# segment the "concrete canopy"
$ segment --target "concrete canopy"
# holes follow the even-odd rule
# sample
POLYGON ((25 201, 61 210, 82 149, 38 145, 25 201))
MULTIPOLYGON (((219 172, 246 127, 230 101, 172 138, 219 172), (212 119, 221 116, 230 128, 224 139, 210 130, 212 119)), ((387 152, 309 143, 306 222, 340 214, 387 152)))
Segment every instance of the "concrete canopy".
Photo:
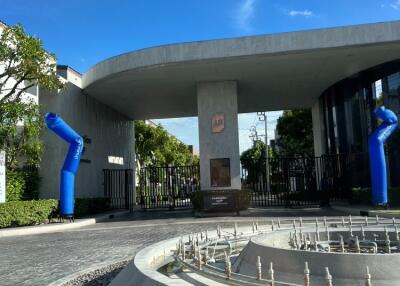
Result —
POLYGON ((304 108, 311 107, 323 91, 336 82, 363 70, 379 64, 400 58, 400 21, 382 23, 258 36, 245 37, 168 45, 140 50, 116 56, 96 64, 84 74, 82 85, 86 93, 133 119, 184 117, 197 115, 196 84, 200 82, 234 80, 238 82, 238 113, 259 111, 304 108))

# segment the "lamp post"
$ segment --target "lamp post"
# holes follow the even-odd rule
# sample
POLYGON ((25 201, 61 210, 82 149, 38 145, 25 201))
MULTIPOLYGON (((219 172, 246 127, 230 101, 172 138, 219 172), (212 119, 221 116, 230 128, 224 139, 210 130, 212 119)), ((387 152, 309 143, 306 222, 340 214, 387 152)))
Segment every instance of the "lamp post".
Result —
POLYGON ((268 128, 267 117, 267 113, 265 112, 257 112, 258 118, 259 116, 259 121, 264 121, 265 127, 265 150, 266 168, 266 188, 268 192, 270 189, 269 169, 269 163, 268 144, 268 136, 267 132, 268 128))

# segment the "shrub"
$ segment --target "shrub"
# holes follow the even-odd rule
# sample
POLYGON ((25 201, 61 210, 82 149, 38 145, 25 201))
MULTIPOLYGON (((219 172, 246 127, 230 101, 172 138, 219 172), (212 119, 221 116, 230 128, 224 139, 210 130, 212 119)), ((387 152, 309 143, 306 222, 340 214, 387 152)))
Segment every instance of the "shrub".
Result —
POLYGON ((25 182, 25 186, 23 194, 23 199, 26 200, 35 200, 39 199, 39 186, 41 178, 40 179, 39 173, 39 169, 36 167, 26 166, 22 168, 23 177, 25 182))
POLYGON ((245 210, 249 208, 251 203, 251 199, 252 191, 250 190, 243 190, 239 191, 239 209, 241 210, 245 210))
POLYGON ((201 191, 196 191, 189 194, 189 195, 192 205, 195 210, 200 210, 202 207, 203 202, 202 201, 203 199, 201 191))
POLYGON ((94 214, 110 210, 110 199, 108 198, 98 197, 100 198, 76 198, 75 201, 75 215, 76 217, 80 217, 92 214, 94 214))
MULTIPOLYGON (((351 194, 351 196, 349 200, 349 203, 354 204, 362 204, 371 205, 372 203, 372 195, 371 188, 353 188, 351 194)), ((392 207, 399 207, 400 205, 400 188, 389 188, 388 191, 388 205, 392 207)))
POLYGON ((351 193, 351 195, 349 199, 349 203, 352 204, 361 204, 370 205, 372 201, 371 190, 370 188, 366 188, 356 187, 357 188, 352 188, 351 193))
POLYGON ((58 201, 53 199, 48 200, 19 201, 13 201, 2 204, 0 204, 0 228, 12 227, 19 226, 26 226, 39 224, 44 223, 48 217, 57 210, 58 201))
POLYGON ((8 171, 6 174, 6 201, 9 202, 14 201, 18 201, 22 199, 25 185, 24 176, 22 172, 18 171, 8 171))
POLYGON ((281 200, 303 202, 303 201, 320 202, 326 200, 327 192, 319 191, 301 190, 303 191, 291 192, 287 192, 281 193, 280 198, 281 200))

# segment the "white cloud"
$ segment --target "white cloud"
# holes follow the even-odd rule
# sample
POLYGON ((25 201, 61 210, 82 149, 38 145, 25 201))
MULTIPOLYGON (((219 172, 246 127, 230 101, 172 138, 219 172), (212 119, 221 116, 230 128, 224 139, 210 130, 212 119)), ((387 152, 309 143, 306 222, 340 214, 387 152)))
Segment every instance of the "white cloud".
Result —
POLYGON ((235 12, 234 18, 235 20, 235 25, 241 30, 245 32, 250 32, 252 29, 250 21, 254 15, 254 11, 255 1, 257 0, 243 0, 235 12))
POLYGON ((308 18, 316 15, 311 11, 309 10, 292 10, 287 14, 290 16, 300 16, 308 18))
POLYGON ((397 0, 391 4, 390 5, 393 9, 398 10, 400 10, 400 0, 397 0))

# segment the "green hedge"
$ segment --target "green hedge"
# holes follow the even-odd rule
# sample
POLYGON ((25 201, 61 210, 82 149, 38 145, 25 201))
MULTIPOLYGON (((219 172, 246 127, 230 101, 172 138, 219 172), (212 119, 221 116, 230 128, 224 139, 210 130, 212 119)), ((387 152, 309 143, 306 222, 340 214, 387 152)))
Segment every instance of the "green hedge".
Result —
POLYGON ((0 228, 12 227, 19 226, 26 226, 40 224, 45 222, 57 209, 58 201, 53 199, 47 200, 21 201, 13 201, 0 204, 0 228))
POLYGON ((8 202, 15 201, 19 201, 22 199, 24 191, 25 185, 24 175, 22 172, 18 171, 8 171, 6 174, 6 201, 8 202))
POLYGON ((94 214, 106 211, 111 209, 110 206, 110 200, 111 199, 99 197, 101 198, 76 198, 75 201, 75 216, 78 217, 94 214))
MULTIPOLYGON (((351 196, 349 200, 349 203, 354 204, 371 205, 372 203, 372 197, 371 188, 353 188, 351 194, 351 196)), ((388 204, 389 206, 398 207, 400 206, 400 188, 389 188, 388 191, 388 204)))
POLYGON ((6 190, 7 188, 6 197, 6 201, 9 202, 13 201, 30 200, 35 200, 39 199, 39 187, 40 179, 39 172, 38 168, 26 166, 21 169, 11 170, 6 170, 6 190))
MULTIPOLYGON (((18 201, 12 201, 0 204, 0 228, 35 225, 45 223, 47 219, 56 217, 59 212, 58 205, 58 200, 52 199, 46 200, 18 201)), ((77 198, 75 201, 75 216, 80 217, 98 213, 110 210, 110 200, 107 198, 77 198)))
POLYGON ((326 200, 327 193, 322 191, 312 191, 302 190, 304 191, 290 192, 284 192, 280 194, 277 194, 281 200, 292 201, 296 201, 300 202, 304 201, 319 202, 326 200))
POLYGON ((23 195, 23 200, 35 200, 39 199, 39 191, 40 183, 41 179, 39 175, 39 169, 35 167, 26 166, 21 169, 25 184, 23 195))

